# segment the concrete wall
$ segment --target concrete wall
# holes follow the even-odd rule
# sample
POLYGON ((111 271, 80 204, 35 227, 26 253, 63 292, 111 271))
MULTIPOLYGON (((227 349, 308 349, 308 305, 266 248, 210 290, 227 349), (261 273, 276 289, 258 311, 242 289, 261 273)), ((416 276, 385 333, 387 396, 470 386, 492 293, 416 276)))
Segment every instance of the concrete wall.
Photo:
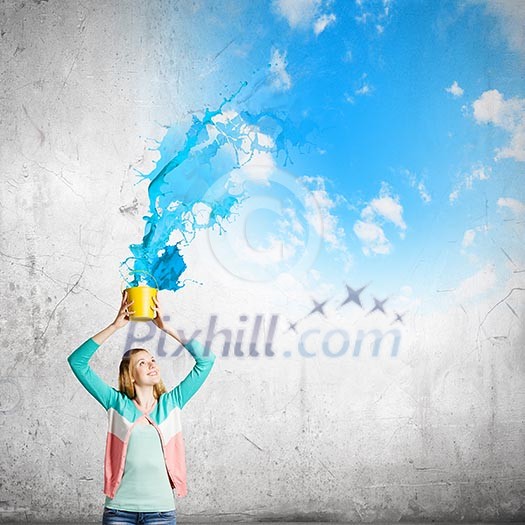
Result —
MULTIPOLYGON (((147 138, 158 135, 159 125, 182 121, 190 111, 211 103, 209 92, 219 93, 221 82, 212 57, 201 53, 197 40, 211 36, 193 34, 185 19, 194 6, 173 2, 73 2, 36 1, 1 3, 0 42, 1 202, 2 367, 0 373, 0 522, 99 520, 103 504, 102 475, 106 425, 104 410, 78 385, 65 360, 74 348, 112 321, 119 298, 118 264, 127 256, 128 245, 141 239, 147 195, 132 169, 147 161, 147 138), (207 74, 207 92, 199 80, 207 74)), ((405 328, 402 351, 395 360, 386 353, 342 361, 319 356, 311 360, 294 357, 288 360, 222 357, 218 338, 212 346, 219 357, 210 378, 184 411, 184 426, 187 451, 189 495, 176 503, 179 519, 225 522, 269 518, 325 519, 357 521, 525 519, 525 378, 523 286, 517 277, 500 295, 464 308, 459 304, 439 316, 415 312, 405 328)), ((207 286, 193 286, 165 299, 173 323, 188 332, 207 325, 212 314, 220 315, 222 326, 239 327, 239 314, 267 316, 297 299, 294 283, 284 283, 281 304, 267 285, 236 283, 210 254, 205 239, 197 239, 198 250, 187 252, 188 265, 206 272, 207 286)), ((92 365, 110 384, 115 384, 119 356, 132 334, 124 330, 101 347, 92 365)), ((175 384, 193 364, 187 356, 161 359, 166 384, 175 384)), ((274 343, 276 353, 291 345, 290 333, 274 343)), ((318 329, 324 334, 335 325, 319 320, 318 329)), ((158 334, 147 343, 158 349, 158 334)), ((173 340, 165 348, 175 350, 173 340)))

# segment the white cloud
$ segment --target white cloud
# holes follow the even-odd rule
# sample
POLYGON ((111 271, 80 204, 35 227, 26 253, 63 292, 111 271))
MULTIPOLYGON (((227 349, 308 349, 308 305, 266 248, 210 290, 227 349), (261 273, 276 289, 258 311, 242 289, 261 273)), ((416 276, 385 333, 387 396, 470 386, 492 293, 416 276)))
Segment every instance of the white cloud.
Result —
POLYGON ((525 3, 521 0, 471 0, 471 3, 484 5, 486 12, 497 20, 500 31, 503 37, 507 42, 509 48, 520 53, 525 53, 525 3))
MULTIPOLYGON (((239 134, 242 140, 241 145, 234 151, 231 147, 231 155, 239 164, 240 168, 233 171, 230 176, 230 180, 236 184, 241 184, 247 180, 263 185, 268 186, 270 177, 277 167, 273 156, 271 152, 275 145, 271 136, 261 132, 257 126, 242 123, 238 112, 231 110, 223 110, 222 113, 213 117, 213 123, 225 123, 235 121, 239 121, 239 134)), ((216 138, 218 134, 218 130, 212 125, 207 128, 209 136, 208 143, 212 143, 216 138)))
POLYGON ((474 168, 470 174, 465 177, 465 185, 468 190, 472 188, 473 181, 478 180, 488 180, 491 169, 490 167, 485 167, 481 165, 474 168))
POLYGON ((459 189, 456 189, 452 191, 449 196, 449 201, 451 204, 457 200, 459 196, 459 189))
POLYGON ((328 15, 324 14, 319 17, 314 24, 314 32, 317 36, 318 35, 324 31, 328 26, 336 21, 336 17, 333 13, 328 15))
POLYGON ((351 260, 351 256, 345 244, 345 240, 346 234, 344 228, 340 226, 338 217, 332 211, 344 198, 337 196, 335 201, 328 193, 325 186, 325 180, 321 177, 305 177, 300 178, 300 182, 313 187, 305 196, 305 203, 306 211, 305 216, 307 220, 313 227, 319 236, 326 241, 328 249, 338 251, 343 257, 345 263, 349 264, 351 260))
POLYGON ((312 29, 316 35, 322 33, 327 27, 335 22, 337 17, 332 13, 322 13, 323 3, 321 0, 274 0, 272 4, 274 10, 277 14, 286 19, 289 25, 293 29, 312 29))
POLYGON ((390 253, 392 246, 381 227, 375 223, 358 220, 354 225, 353 231, 363 244, 362 248, 364 255, 370 255, 371 253, 382 254, 386 254, 390 253))
POLYGON ((479 265, 480 258, 474 253, 469 249, 473 246, 476 239, 479 233, 486 235, 490 230, 490 226, 488 224, 484 224, 479 226, 469 229, 465 231, 462 240, 460 253, 464 256, 468 256, 467 257, 471 264, 475 265, 479 265))
POLYGON ((315 190, 308 194, 306 198, 307 214, 306 216, 308 220, 315 228, 318 234, 326 240, 332 246, 339 246, 340 239, 339 235, 344 235, 344 229, 338 226, 338 220, 330 211, 335 205, 324 189, 322 190, 315 190), (321 213, 317 214, 317 208, 321 213))
POLYGON ((410 186, 417 189, 421 199, 425 204, 431 202, 432 198, 424 183, 421 179, 418 181, 416 176, 407 169, 403 169, 402 171, 408 178, 410 186))
POLYGON ((354 90, 353 94, 346 92, 344 94, 344 99, 346 103, 354 104, 356 100, 355 101, 355 97, 370 95, 373 91, 373 87, 366 81, 367 73, 363 73, 360 78, 357 85, 360 85, 360 87, 354 90))
POLYGON ((273 5, 278 14, 279 14, 287 20, 291 28, 303 28, 311 25, 321 5, 321 0, 274 0, 273 5))
POLYGON ((462 242, 462 247, 465 248, 470 246, 473 244, 476 234, 475 230, 471 229, 465 231, 462 242))
POLYGON ((525 215, 525 204, 518 200, 513 198, 498 198, 497 205, 502 208, 504 207, 508 208, 517 216, 521 215, 525 215))
POLYGON ((373 199, 362 211, 361 216, 366 219, 373 220, 377 214, 378 215, 391 222, 402 230, 406 230, 406 224, 402 218, 403 208, 399 202, 399 197, 397 196, 392 197, 389 193, 389 187, 383 182, 379 197, 373 199))
POLYGON ((474 117, 478 123, 493 123, 497 125, 502 125, 504 112, 503 109, 504 105, 503 96, 498 90, 490 90, 485 92, 473 103, 474 117))
POLYGON ((451 94, 455 97, 460 97, 464 94, 464 90, 458 85, 457 81, 454 81, 452 85, 450 87, 446 88, 445 87, 445 91, 451 94))
POLYGON ((382 216, 397 226, 401 229, 406 229, 406 225, 402 217, 403 208, 398 201, 389 196, 382 197, 373 199, 367 207, 363 210, 362 214, 363 218, 372 219, 374 218, 375 214, 382 216))
POLYGON ((367 84, 365 84, 360 88, 355 91, 356 96, 357 95, 365 95, 370 93, 371 89, 369 85, 367 84))
POLYGON ((242 167, 232 173, 231 180, 238 183, 244 180, 250 180, 265 186, 269 185, 269 178, 274 171, 276 167, 275 161, 271 153, 263 151, 253 151, 248 160, 248 154, 245 155, 246 159, 239 159, 245 162, 242 167))
POLYGON ((479 296, 494 288, 496 281, 496 274, 495 265, 491 264, 487 264, 486 266, 473 275, 463 280, 456 288, 454 294, 459 301, 466 300, 479 296))
POLYGON ((390 12, 390 8, 391 0, 381 0, 383 1, 373 3, 367 0, 356 0, 356 5, 360 12, 360 15, 355 16, 355 20, 359 23, 366 24, 370 23, 373 24, 378 34, 382 34, 385 29, 385 24, 388 20, 390 12))
POLYGON ((291 77, 286 70, 287 63, 286 58, 286 51, 281 54, 279 50, 275 49, 272 52, 270 67, 270 71, 272 75, 272 87, 278 91, 286 91, 290 89, 292 85, 291 77))
POLYGON ((410 285, 402 285, 397 293, 393 293, 389 298, 388 304, 390 305, 390 309, 403 315, 407 313, 416 311, 421 305, 421 298, 416 296, 413 289, 410 285))
POLYGON ((365 254, 376 253, 385 254, 390 253, 392 246, 385 234, 382 226, 385 221, 392 222, 400 231, 400 237, 405 238, 406 223, 403 218, 403 208, 399 201, 399 196, 391 196, 390 189, 386 183, 383 183, 378 197, 373 199, 365 206, 361 212, 361 220, 356 221, 353 228, 354 232, 364 245, 362 249, 365 254))
POLYGON ((518 161, 525 161, 525 99, 517 97, 505 100, 504 95, 497 90, 493 89, 484 92, 472 105, 474 117, 478 124, 491 124, 501 128, 510 133, 510 144, 505 147, 496 150, 496 161, 505 158, 512 158, 518 161))
POLYGON ((419 181, 417 185, 417 188, 419 192, 420 196, 423 201, 423 202, 428 203, 432 200, 430 195, 426 188, 425 184, 421 181, 419 181))
POLYGON ((354 97, 345 92, 344 94, 344 98, 345 102, 352 104, 356 103, 354 97))
POLYGON ((458 199, 460 194, 463 189, 471 190, 475 181, 482 181, 490 179, 490 174, 492 170, 491 167, 483 166, 482 164, 478 164, 473 166, 470 173, 464 174, 461 176, 460 180, 449 195, 449 201, 451 205, 458 199))
MULTIPOLYGON (((367 73, 363 73, 360 78, 359 82, 361 86, 354 90, 354 96, 363 96, 370 95, 374 88, 366 81, 367 77, 367 73)), ((353 97, 346 95, 347 99, 347 102, 354 103, 353 97)))

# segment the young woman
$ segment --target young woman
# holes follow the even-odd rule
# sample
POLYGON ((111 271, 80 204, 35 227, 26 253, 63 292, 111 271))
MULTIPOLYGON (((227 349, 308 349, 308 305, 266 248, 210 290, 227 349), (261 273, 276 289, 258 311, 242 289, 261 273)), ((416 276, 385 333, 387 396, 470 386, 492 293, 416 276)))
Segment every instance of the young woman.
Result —
POLYGON ((176 525, 176 513, 173 488, 181 498, 187 494, 184 446, 181 428, 180 415, 182 408, 201 386, 210 372, 216 357, 195 340, 183 343, 172 329, 164 324, 159 304, 155 299, 155 325, 181 343, 191 354, 197 363, 181 383, 169 391, 164 387, 155 357, 148 350, 136 348, 123 353, 119 368, 118 390, 105 383, 90 367, 89 361, 99 347, 114 333, 128 324, 132 305, 124 291, 119 311, 114 321, 107 327, 85 342, 68 357, 68 361, 75 375, 84 387, 107 410, 108 422, 104 467, 104 492, 106 496, 102 525, 142 524, 147 525, 176 525))

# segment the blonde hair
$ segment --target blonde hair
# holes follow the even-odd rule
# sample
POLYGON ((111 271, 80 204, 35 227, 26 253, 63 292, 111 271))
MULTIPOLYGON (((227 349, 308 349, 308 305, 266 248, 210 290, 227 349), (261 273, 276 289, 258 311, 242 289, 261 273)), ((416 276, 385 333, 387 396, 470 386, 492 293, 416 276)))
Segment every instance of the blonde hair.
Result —
MULTIPOLYGON (((119 367, 119 374, 118 381, 119 391, 127 395, 130 399, 134 399, 136 395, 134 384, 132 380, 131 368, 132 356, 142 351, 150 352, 148 350, 140 348, 136 348, 126 351, 123 355, 119 367)), ((157 400, 163 393, 168 392, 161 378, 158 383, 153 386, 154 396, 157 400)))

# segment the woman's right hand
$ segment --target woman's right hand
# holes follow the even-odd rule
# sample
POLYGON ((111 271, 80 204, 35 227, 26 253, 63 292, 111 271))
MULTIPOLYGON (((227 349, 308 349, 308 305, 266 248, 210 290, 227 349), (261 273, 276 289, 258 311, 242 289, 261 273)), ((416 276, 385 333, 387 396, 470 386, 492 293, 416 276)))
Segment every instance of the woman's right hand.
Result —
POLYGON ((134 312, 128 308, 133 304, 133 301, 129 302, 127 300, 127 291, 124 291, 120 307, 117 316, 112 324, 117 328, 121 328, 125 326, 129 321, 129 316, 134 314, 134 312))

